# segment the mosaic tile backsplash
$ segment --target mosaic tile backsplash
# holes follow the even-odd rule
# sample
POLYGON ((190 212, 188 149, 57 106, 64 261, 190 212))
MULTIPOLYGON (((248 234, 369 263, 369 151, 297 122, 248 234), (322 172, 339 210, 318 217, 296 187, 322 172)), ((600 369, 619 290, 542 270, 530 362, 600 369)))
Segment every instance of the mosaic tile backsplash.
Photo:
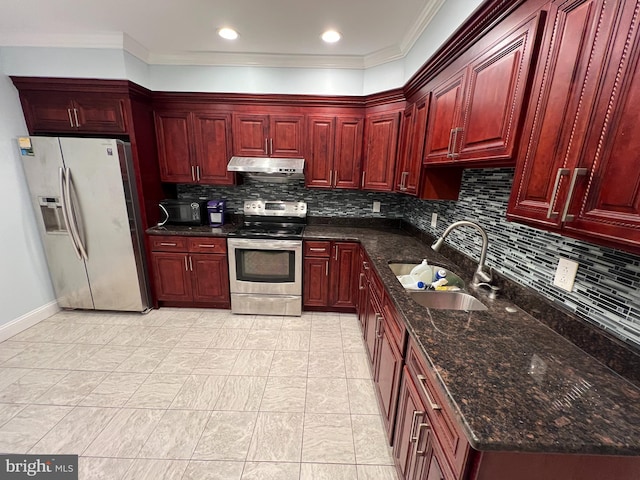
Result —
MULTIPOLYGON (((425 201, 413 198, 405 200, 404 219, 423 231, 435 236, 440 236, 450 223, 460 220, 476 221, 486 229, 489 237, 488 264, 510 279, 533 289, 552 301, 559 303, 579 316, 601 327, 640 349, 640 256, 592 244, 536 229, 506 220, 506 211, 514 173, 514 169, 474 169, 465 171, 460 199, 456 201, 425 201), (572 293, 552 285, 559 256, 580 263, 572 293), (434 230, 430 225, 432 212, 438 214, 438 224, 434 230)), ((445 242, 475 259, 479 258, 481 241, 476 231, 467 227, 452 231, 445 242)))
MULTIPOLYGON (((256 198, 293 200, 306 199, 310 216, 333 217, 401 218, 433 236, 439 236, 450 223, 460 220, 471 220, 480 223, 487 231, 489 238, 488 264, 510 279, 533 289, 552 301, 559 303, 579 316, 601 327, 640 349, 640 256, 572 239, 519 224, 506 221, 506 210, 514 173, 513 169, 471 169, 465 171, 459 201, 428 201, 402 195, 370 192, 306 189, 303 181, 281 185, 248 181, 244 185, 233 187, 178 185, 178 195, 182 198, 226 198, 230 213, 242 213, 242 200, 256 198), (553 286, 553 279, 559 256, 580 263, 572 293, 553 286), (373 200, 381 201, 381 213, 372 213, 373 200), (430 228, 431 216, 435 212, 438 216, 437 228, 430 228)), ((479 257, 480 239, 474 229, 465 228, 454 230, 445 242, 475 259, 479 257)))

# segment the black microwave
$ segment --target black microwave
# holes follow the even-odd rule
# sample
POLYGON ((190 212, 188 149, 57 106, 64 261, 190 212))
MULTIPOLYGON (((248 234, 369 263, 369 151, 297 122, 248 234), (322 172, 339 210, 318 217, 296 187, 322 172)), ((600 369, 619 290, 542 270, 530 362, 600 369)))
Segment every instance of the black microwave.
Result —
POLYGON ((195 226, 204 224, 207 218, 207 200, 194 200, 166 199, 159 202, 160 214, 160 220, 158 224, 160 226, 167 224, 178 225, 191 225, 195 226))

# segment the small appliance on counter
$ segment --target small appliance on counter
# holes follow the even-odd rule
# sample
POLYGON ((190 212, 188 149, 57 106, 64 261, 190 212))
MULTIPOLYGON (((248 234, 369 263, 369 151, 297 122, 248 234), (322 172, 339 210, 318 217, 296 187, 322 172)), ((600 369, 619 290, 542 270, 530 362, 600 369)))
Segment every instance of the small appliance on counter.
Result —
POLYGON ((224 225, 224 221, 226 206, 226 200, 211 200, 207 202, 207 206, 208 222, 211 227, 219 227, 224 225))
POLYGON ((207 200, 194 200, 172 199, 165 199, 158 204, 161 211, 161 219, 157 226, 162 226, 166 224, 176 225, 195 226, 203 225, 206 221, 207 217, 207 200))

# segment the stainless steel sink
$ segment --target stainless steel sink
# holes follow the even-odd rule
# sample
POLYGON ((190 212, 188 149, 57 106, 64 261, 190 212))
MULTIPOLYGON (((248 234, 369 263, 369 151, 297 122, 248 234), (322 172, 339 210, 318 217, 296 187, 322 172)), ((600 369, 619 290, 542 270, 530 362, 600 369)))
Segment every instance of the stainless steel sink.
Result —
POLYGON ((472 310, 476 311, 487 310, 487 307, 470 294, 464 292, 436 291, 411 291, 409 294, 411 298, 421 305, 428 308, 442 310, 461 310, 468 311, 472 310))
MULTIPOLYGON (((464 289, 465 285, 464 281, 457 275, 453 272, 439 265, 433 264, 428 265, 433 270, 430 276, 431 282, 435 276, 435 272, 441 269, 445 270, 447 274, 446 277, 448 281, 447 286, 453 286, 461 288, 459 289, 464 289)), ((389 267, 396 276, 409 275, 412 269, 418 265, 417 263, 389 263, 389 267)))

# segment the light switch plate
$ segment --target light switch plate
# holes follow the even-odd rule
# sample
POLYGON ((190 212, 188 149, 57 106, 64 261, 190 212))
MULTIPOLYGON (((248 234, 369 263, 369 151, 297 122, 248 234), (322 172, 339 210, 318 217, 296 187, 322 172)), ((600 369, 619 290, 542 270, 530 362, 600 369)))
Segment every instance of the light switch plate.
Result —
POLYGON ((380 201, 373 201, 372 212, 375 213, 380 213, 381 203, 380 201))
POLYGON ((567 291, 572 291, 573 287, 579 264, 576 262, 564 258, 560 258, 558 264, 553 283, 554 285, 567 291))
POLYGON ((431 228, 436 228, 437 226, 437 213, 433 212, 431 218, 431 228))

